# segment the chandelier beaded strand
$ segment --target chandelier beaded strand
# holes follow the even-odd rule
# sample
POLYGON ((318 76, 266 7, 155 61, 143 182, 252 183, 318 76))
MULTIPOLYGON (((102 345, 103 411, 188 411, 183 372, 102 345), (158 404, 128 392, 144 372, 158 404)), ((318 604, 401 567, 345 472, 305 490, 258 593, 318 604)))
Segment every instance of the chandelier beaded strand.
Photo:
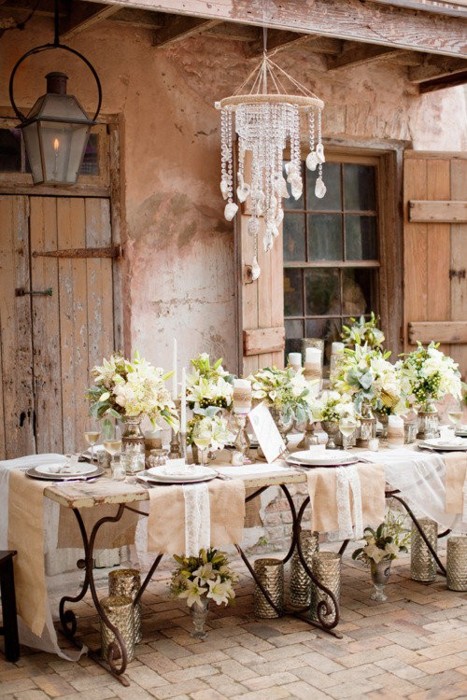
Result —
POLYGON ((221 194, 227 202, 224 212, 225 218, 229 221, 233 220, 239 208, 234 201, 233 165, 233 123, 238 137, 238 164, 236 198, 239 203, 248 202, 249 208, 248 232, 255 240, 251 274, 252 280, 259 278, 260 270, 257 257, 260 216, 264 219, 263 245, 265 252, 270 251, 278 235, 284 217, 282 199, 291 196, 297 201, 303 194, 303 182, 301 168, 301 145, 300 141, 302 114, 307 121, 307 132, 310 150, 306 158, 307 168, 318 173, 315 185, 315 195, 319 198, 325 197, 326 189, 322 176, 322 167, 325 160, 321 127, 321 115, 324 103, 271 60, 265 51, 261 62, 232 96, 223 99, 214 106, 221 111, 221 194), (285 166, 285 178, 283 174, 284 149, 290 148, 290 159, 285 166), (251 153, 250 173, 245 172, 247 151, 251 153))

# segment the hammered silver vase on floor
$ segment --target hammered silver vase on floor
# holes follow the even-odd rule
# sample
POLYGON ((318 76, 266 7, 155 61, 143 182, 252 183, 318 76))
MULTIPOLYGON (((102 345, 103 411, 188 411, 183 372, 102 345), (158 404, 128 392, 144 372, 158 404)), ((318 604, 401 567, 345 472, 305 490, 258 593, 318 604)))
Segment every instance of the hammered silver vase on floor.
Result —
MULTIPOLYGON (((283 608, 284 590, 284 569, 282 560, 271 558, 258 559, 254 563, 254 568, 255 574, 280 612, 283 608)), ((269 604, 258 585, 256 584, 254 594, 254 615, 258 618, 277 618, 280 614, 269 604)))
MULTIPOLYGON (((140 572, 136 569, 117 569, 110 572, 108 577, 109 583, 109 596, 125 596, 134 601, 141 587, 141 579, 140 572)), ((134 615, 135 643, 139 643, 142 639, 141 622, 141 602, 134 606, 134 615)))
POLYGON ((455 591, 467 591, 467 536, 451 536, 447 541, 447 562, 446 566, 447 582, 448 589, 455 591))
MULTIPOLYGON (((437 567, 436 562, 415 524, 413 522, 411 536, 411 579, 422 582, 431 582, 435 580, 437 567)), ((438 526, 436 522, 428 518, 422 518, 417 521, 434 550, 437 553, 437 544, 438 526)))
MULTIPOLYGON (((127 661, 131 661, 134 657, 135 636, 134 635, 134 608, 132 599, 125 596, 108 596, 100 601, 105 614, 112 625, 117 628, 121 636, 127 652, 127 661)), ((108 656, 109 647, 116 639, 114 633, 101 621, 101 656, 106 659, 108 656)), ((119 658, 119 653, 115 653, 113 658, 119 658)))
MULTIPOLYGON (((339 606, 341 579, 341 555, 337 553, 326 551, 316 552, 313 557, 312 570, 314 577, 333 594, 339 606)), ((318 605, 321 601, 325 601, 328 605, 329 609, 328 613, 321 616, 324 621, 335 619, 336 613, 332 600, 329 595, 316 586, 313 586, 312 590, 311 611, 311 618, 315 620, 319 620, 317 612, 318 605)))
MULTIPOLYGON (((296 607, 309 607, 311 602, 312 586, 312 582, 305 570, 301 562, 297 551, 295 551, 291 560, 291 564, 289 590, 289 600, 290 604, 296 607)), ((305 562, 311 570, 313 556, 319 548, 319 532, 302 531, 300 534, 300 546, 305 562)))

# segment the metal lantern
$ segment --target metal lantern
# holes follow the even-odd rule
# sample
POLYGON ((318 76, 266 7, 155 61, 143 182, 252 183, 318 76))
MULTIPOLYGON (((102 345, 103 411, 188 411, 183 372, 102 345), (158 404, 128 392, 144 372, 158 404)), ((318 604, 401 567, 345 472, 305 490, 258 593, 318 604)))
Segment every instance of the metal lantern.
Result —
POLYGON ((76 98, 66 94, 66 82, 69 78, 64 73, 53 72, 46 74, 47 86, 47 93, 39 98, 20 127, 23 131, 25 146, 31 168, 34 184, 74 184, 77 179, 87 143, 90 129, 95 122, 88 117, 76 98))
POLYGON ((54 17, 55 31, 54 42, 35 47, 22 56, 15 65, 10 76, 9 93, 12 106, 21 123, 19 127, 23 133, 25 147, 31 169, 34 184, 69 185, 76 183, 88 140, 90 129, 94 123, 100 110, 102 94, 99 78, 92 64, 80 52, 59 43, 59 23, 58 0, 55 0, 55 13, 54 17), (47 85, 47 92, 37 100, 26 117, 18 108, 14 99, 14 79, 19 66, 30 56, 50 49, 59 49, 67 51, 82 60, 91 72, 96 83, 98 95, 97 109, 93 117, 89 117, 74 96, 67 95, 66 88, 67 76, 60 72, 51 72, 46 75, 47 85))

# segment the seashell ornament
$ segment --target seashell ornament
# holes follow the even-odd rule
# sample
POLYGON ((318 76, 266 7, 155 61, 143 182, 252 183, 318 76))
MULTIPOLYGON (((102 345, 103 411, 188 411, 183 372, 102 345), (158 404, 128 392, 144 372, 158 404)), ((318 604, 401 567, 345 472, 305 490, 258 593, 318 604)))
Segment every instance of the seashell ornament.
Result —
POLYGON ((282 208, 280 208, 277 213, 277 215, 274 222, 276 227, 279 227, 281 224, 284 218, 284 212, 282 208))
POLYGON ((225 180, 221 180, 220 187, 221 193, 224 199, 228 199, 229 190, 229 186, 227 181, 225 180))
POLYGON ((261 273, 261 269, 258 263, 257 257, 255 256, 254 256, 251 267, 250 276, 251 274, 251 279, 252 281, 256 281, 259 277, 261 273))
POLYGON ((299 175, 295 175, 290 181, 291 189, 291 193, 294 199, 297 200, 302 196, 303 190, 303 185, 301 177, 299 175))
POLYGON ((321 177, 318 177, 315 184, 315 196, 320 199, 324 197, 326 193, 327 189, 321 177))
POLYGON ((243 184, 238 186, 236 191, 238 200, 242 203, 245 202, 250 193, 250 186, 247 184, 243 184))
POLYGON ((318 160, 318 163, 323 164, 325 163, 324 147, 322 143, 318 143, 316 147, 316 156, 318 160))
POLYGON ((255 217, 250 217, 249 221, 248 222, 247 231, 249 235, 254 236, 258 234, 260 226, 258 219, 255 217))
POLYGON ((315 171, 319 163, 317 153, 314 151, 312 151, 307 155, 306 160, 306 166, 309 170, 314 171, 315 171))
POLYGON ((236 214, 238 210, 238 205, 233 202, 228 202, 225 207, 224 212, 225 219, 228 221, 232 221, 236 214))

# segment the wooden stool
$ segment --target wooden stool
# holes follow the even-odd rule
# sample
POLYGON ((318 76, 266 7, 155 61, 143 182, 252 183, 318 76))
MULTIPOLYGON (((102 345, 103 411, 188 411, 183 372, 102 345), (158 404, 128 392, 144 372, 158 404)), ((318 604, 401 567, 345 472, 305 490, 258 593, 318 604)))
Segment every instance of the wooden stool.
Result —
POLYGON ((13 561, 13 557, 18 552, 14 551, 4 551, 0 550, 0 588, 3 624, 0 628, 0 633, 5 637, 5 656, 7 661, 16 662, 20 655, 17 620, 16 609, 16 600, 14 582, 13 561))

